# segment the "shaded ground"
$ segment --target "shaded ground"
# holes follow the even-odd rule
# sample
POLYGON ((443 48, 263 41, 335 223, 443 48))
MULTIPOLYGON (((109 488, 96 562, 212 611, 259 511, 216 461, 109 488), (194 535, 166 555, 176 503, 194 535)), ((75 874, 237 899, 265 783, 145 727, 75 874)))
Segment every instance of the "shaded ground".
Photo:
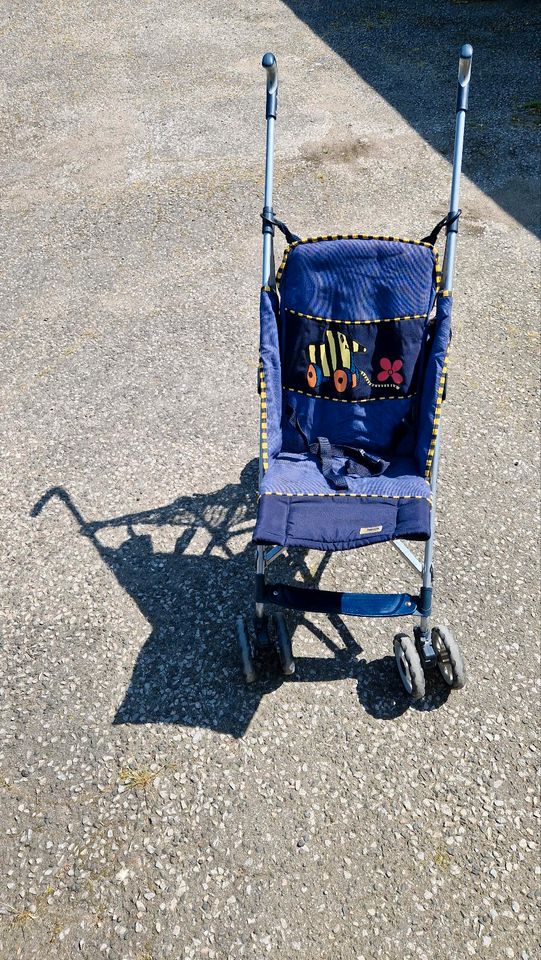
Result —
POLYGON ((398 0, 358 2, 349 0, 331 6, 324 0, 284 0, 294 13, 405 119, 436 151, 451 161, 453 149, 448 136, 450 99, 442 93, 453 86, 457 73, 454 55, 466 36, 475 49, 474 81, 468 127, 468 148, 464 163, 464 173, 502 208, 530 230, 539 234, 541 215, 539 132, 541 117, 541 83, 537 37, 541 26, 540 8, 536 0, 497 2, 493 0, 439 2, 424 8, 419 4, 406 4, 398 0))
MULTIPOLYGON (((173 5, 155 0, 120 9, 117 5, 12 6, 4 28, 2 367, 0 382, 2 462, 0 612, 4 642, 0 710, 0 867, 5 880, 0 919, 0 953, 11 958, 224 958, 282 956, 321 960, 482 957, 533 960, 539 947, 533 893, 538 881, 536 765, 538 705, 536 518, 537 464, 538 249, 532 236, 535 111, 520 108, 534 96, 533 7, 499 3, 363 4, 308 5, 235 2, 173 5), (257 448, 256 366, 263 125, 262 51, 276 49, 281 75, 275 207, 300 234, 352 230, 422 236, 446 210, 457 46, 464 39, 476 43, 458 262, 455 331, 445 433, 436 569, 437 616, 454 624, 469 664, 469 686, 451 697, 436 683, 422 707, 411 708, 401 691, 391 656, 392 622, 290 618, 299 673, 292 683, 270 673, 250 691, 241 682, 233 632, 235 617, 250 606, 253 569, 249 530, 254 516, 254 458, 257 448), (509 28, 506 94, 491 70, 509 28)), ((415 583, 388 546, 336 556, 321 570, 312 552, 277 562, 283 575, 333 588, 408 589, 415 583)))

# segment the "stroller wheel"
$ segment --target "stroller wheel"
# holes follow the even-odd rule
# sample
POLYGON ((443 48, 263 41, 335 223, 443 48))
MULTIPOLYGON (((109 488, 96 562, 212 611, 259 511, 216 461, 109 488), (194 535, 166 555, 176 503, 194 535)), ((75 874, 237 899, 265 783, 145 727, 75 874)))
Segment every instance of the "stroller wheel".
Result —
POLYGON ((416 648, 414 640, 408 634, 400 633, 394 637, 394 652, 399 674, 403 685, 408 694, 415 700, 422 699, 425 694, 425 678, 419 654, 416 648))
POLYGON ((256 679, 256 672, 251 641, 248 632, 245 618, 241 616, 237 618, 236 626, 237 642, 238 642, 244 676, 247 683, 253 683, 256 679))
POLYGON ((437 625, 431 630, 431 641, 438 658, 437 665, 441 675, 447 685, 455 689, 462 689, 466 682, 466 675, 464 661, 458 645, 450 628, 437 625))
POLYGON ((291 642, 283 614, 281 612, 275 614, 273 618, 275 627, 275 644, 283 674, 286 675, 292 675, 295 671, 295 663, 293 657, 291 642))
POLYGON ((254 638, 254 643, 251 649, 256 653, 260 653, 269 650, 273 644, 270 632, 270 617, 265 613, 262 617, 254 616, 253 620, 254 638))

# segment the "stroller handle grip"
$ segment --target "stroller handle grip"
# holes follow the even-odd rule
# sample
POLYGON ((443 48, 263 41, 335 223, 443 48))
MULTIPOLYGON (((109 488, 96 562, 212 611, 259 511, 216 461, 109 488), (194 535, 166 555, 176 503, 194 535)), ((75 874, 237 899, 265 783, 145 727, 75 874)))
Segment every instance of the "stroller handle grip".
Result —
POLYGON ((266 119, 272 118, 276 119, 277 107, 278 79, 277 63, 275 55, 270 52, 266 52, 262 59, 262 66, 266 70, 267 80, 266 119))
POLYGON ((473 50, 471 44, 466 43, 460 48, 459 57, 458 84, 457 93, 457 112, 462 111, 466 112, 468 108, 469 85, 470 81, 473 50))

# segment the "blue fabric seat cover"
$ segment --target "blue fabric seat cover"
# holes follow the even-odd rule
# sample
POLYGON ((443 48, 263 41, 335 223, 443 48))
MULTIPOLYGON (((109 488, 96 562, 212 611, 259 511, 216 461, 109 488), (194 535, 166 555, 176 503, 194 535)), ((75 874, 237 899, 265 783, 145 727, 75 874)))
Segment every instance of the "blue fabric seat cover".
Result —
POLYGON ((326 550, 347 549, 394 538, 427 539, 430 531, 430 469, 450 339, 451 297, 438 293, 438 258, 431 244, 388 238, 347 237, 298 241, 287 248, 279 273, 280 295, 268 288, 262 289, 260 315, 261 397, 264 474, 261 486, 254 540, 259 543, 308 546, 326 550), (346 478, 340 490, 325 479, 317 459, 306 448, 321 436, 336 446, 358 446, 390 463, 382 476, 345 476, 345 459, 337 450, 333 470, 346 478))

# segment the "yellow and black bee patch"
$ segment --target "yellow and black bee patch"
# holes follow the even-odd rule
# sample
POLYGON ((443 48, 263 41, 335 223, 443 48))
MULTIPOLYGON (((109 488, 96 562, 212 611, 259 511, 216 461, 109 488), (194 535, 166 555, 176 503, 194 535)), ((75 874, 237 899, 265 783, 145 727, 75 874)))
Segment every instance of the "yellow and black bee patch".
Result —
POLYGON ((286 308, 282 313, 282 373, 283 385, 286 389, 330 399, 352 402, 381 399, 402 399, 415 393, 418 357, 422 350, 426 323, 426 317, 391 318, 385 322, 359 323, 354 329, 353 324, 335 320, 324 322, 317 318, 304 315, 286 308))
POLYGON ((355 362, 355 355, 359 353, 367 353, 367 348, 356 340, 350 338, 340 331, 333 329, 327 329, 323 343, 310 343, 307 347, 307 383, 310 388, 316 389, 324 379, 328 380, 332 379, 334 386, 338 393, 343 393, 349 385, 356 388, 358 376, 358 368, 355 362))

